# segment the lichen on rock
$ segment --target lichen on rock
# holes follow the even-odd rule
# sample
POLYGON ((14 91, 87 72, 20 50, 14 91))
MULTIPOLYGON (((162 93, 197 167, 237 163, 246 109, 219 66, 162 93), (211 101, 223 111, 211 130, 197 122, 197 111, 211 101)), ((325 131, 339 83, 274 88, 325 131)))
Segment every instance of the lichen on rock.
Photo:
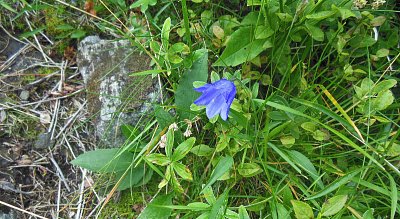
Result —
POLYGON ((120 133, 120 126, 123 124, 129 124, 135 126, 142 116, 150 115, 152 108, 152 103, 160 101, 160 89, 156 78, 152 78, 151 75, 143 76, 129 76, 131 73, 144 71, 150 69, 150 59, 147 55, 143 54, 127 40, 120 40, 116 41, 106 40, 102 40, 96 36, 89 36, 80 43, 78 49, 78 67, 86 85, 89 112, 93 115, 96 131, 96 136, 109 147, 119 146, 125 142, 120 133))

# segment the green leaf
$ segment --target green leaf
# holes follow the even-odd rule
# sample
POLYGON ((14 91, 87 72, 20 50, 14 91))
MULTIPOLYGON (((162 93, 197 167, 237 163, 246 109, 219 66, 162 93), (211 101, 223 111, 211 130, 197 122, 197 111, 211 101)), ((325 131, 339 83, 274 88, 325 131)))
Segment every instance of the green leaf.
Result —
POLYGON ((161 219, 168 219, 172 213, 172 209, 166 208, 162 206, 165 206, 172 205, 172 201, 173 193, 166 195, 160 195, 153 199, 146 207, 138 217, 137 219, 156 219, 154 218, 161 219))
POLYGON ((283 145, 288 146, 292 146, 295 142, 295 138, 293 136, 289 135, 288 136, 284 136, 280 137, 280 140, 283 145))
POLYGON ((364 169, 361 169, 363 168, 359 169, 349 173, 342 177, 336 180, 319 192, 318 192, 315 194, 306 198, 306 200, 310 200, 324 196, 330 193, 338 188, 343 185, 347 183, 360 172, 364 169))
POLYGON ((316 169, 312 163, 306 156, 299 152, 294 150, 290 150, 292 151, 288 151, 288 154, 293 161, 301 168, 307 172, 311 177, 314 180, 318 180, 317 183, 318 186, 322 189, 324 188, 324 184, 322 182, 321 178, 318 173, 316 169))
POLYGON ((293 20, 293 16, 287 13, 276 13, 276 14, 279 18, 281 20, 284 22, 291 22, 293 20))
POLYGON ((262 172, 262 170, 258 164, 254 163, 242 163, 238 168, 238 173, 243 176, 246 177, 251 177, 256 175, 262 172))
POLYGON ((131 152, 123 152, 120 156, 116 157, 117 154, 120 150, 120 148, 113 148, 111 149, 98 149, 93 151, 89 151, 85 153, 80 155, 75 159, 71 161, 71 164, 82 167, 91 171, 103 173, 116 172, 125 170, 130 166, 134 156, 131 152))
POLYGON ((380 16, 373 18, 370 22, 371 25, 377 27, 375 26, 380 26, 386 21, 386 17, 384 16, 380 16))
POLYGON ((233 165, 234 161, 232 157, 228 156, 224 156, 226 157, 221 157, 218 163, 212 173, 209 181, 206 185, 201 192, 202 194, 205 189, 205 188, 209 187, 222 176, 230 170, 233 165))
POLYGON ((174 169, 179 176, 186 180, 191 181, 193 180, 192 174, 188 168, 184 165, 180 163, 176 162, 173 162, 172 164, 174 169))
POLYGON ((183 193, 184 192, 183 188, 177 178, 175 174, 176 173, 172 173, 171 182, 172 182, 172 186, 174 189, 176 191, 180 193, 183 193))
POLYGON ((189 206, 191 210, 196 211, 202 211, 207 210, 210 206, 211 205, 201 202, 191 202, 193 203, 189 203, 187 206, 188 208, 189 206))
POLYGON ((174 146, 174 130, 173 128, 169 128, 166 134, 166 139, 165 152, 167 157, 170 158, 172 155, 172 150, 174 146))
POLYGON ((389 50, 384 48, 381 48, 383 49, 379 49, 376 53, 376 56, 380 58, 385 57, 389 55, 389 50))
POLYGON ((325 19, 330 17, 336 14, 336 12, 332 11, 322 11, 312 14, 307 15, 306 18, 309 19, 317 20, 317 21, 325 19))
POLYGON ((316 130, 315 133, 314 131, 312 136, 315 140, 319 141, 322 141, 328 139, 329 137, 330 136, 326 133, 320 130, 316 130))
POLYGON ((31 31, 25 32, 19 35, 19 38, 27 38, 36 34, 44 30, 46 28, 44 27, 40 27, 42 28, 38 28, 36 29, 31 31))
MULTIPOLYGON (((129 168, 128 172, 124 178, 123 178, 118 186, 117 190, 120 191, 130 188, 139 184, 147 183, 145 181, 150 179, 153 172, 152 170, 147 168, 142 164, 141 164, 134 168, 129 168)), ((116 173, 116 179, 118 180, 123 176, 124 172, 125 171, 121 171, 116 173)))
POLYGON ((309 33, 314 40, 319 41, 323 41, 324 39, 324 33, 320 28, 315 26, 310 22, 306 21, 305 24, 306 27, 309 32, 309 33))
POLYGON ((391 91, 389 90, 388 90, 378 93, 378 95, 374 100, 372 103, 373 103, 373 107, 377 110, 383 110, 385 109, 393 103, 394 99, 394 97, 391 91))
POLYGON ((256 27, 255 35, 255 39, 266 39, 273 35, 274 34, 274 30, 273 30, 268 26, 260 25, 256 27))
POLYGON ((148 161, 155 164, 162 166, 166 166, 167 165, 171 162, 169 158, 162 154, 157 153, 153 153, 151 154, 150 154, 145 157, 147 161, 148 161))
POLYGON ((325 217, 334 215, 340 211, 344 206, 347 200, 347 195, 337 195, 339 196, 335 196, 329 199, 325 202, 323 203, 321 211, 323 217, 324 215, 325 217))
POLYGON ((196 155, 199 156, 211 156, 213 154, 214 150, 214 149, 211 148, 207 145, 201 144, 199 145, 198 145, 192 148, 190 151, 191 152, 196 155))
POLYGON ((17 11, 8 4, 5 2, 4 1, 0 1, 0 5, 6 9, 12 12, 17 13, 17 11))
POLYGON ((387 79, 389 80, 384 80, 378 83, 373 89, 373 93, 380 93, 380 92, 388 90, 395 86, 397 83, 398 82, 394 79, 387 79))
POLYGON ((154 6, 157 2, 157 0, 139 0, 137 1, 132 4, 131 4, 129 8, 132 9, 140 6, 141 8, 141 12, 145 13, 148 8, 149 4, 150 6, 154 6))
POLYGON ((228 190, 227 190, 222 194, 220 196, 213 205, 210 212, 209 218, 216 219, 222 219, 225 213, 228 197, 228 190))
POLYGON ((310 132, 314 132, 316 130, 316 126, 315 123, 311 122, 305 122, 301 124, 301 127, 306 130, 310 132))
POLYGON ((175 150, 172 156, 172 161, 178 161, 185 157, 186 154, 189 153, 194 144, 196 140, 196 138, 194 137, 190 137, 190 138, 186 140, 179 145, 178 146, 175 150))
POLYGON ((82 38, 86 36, 86 31, 80 29, 76 29, 78 30, 73 31, 71 35, 69 36, 74 39, 78 39, 82 38))
POLYGON ((171 124, 174 122, 174 117, 172 117, 172 115, 166 111, 160 106, 157 105, 154 110, 154 113, 157 120, 158 124, 160 128, 161 129, 162 129, 171 124))
POLYGON ((207 81, 208 75, 208 57, 207 53, 205 49, 195 51, 195 56, 201 56, 197 59, 196 59, 192 66, 192 68, 185 72, 179 82, 175 95, 175 103, 177 108, 177 112, 181 120, 186 119, 191 119, 197 115, 190 110, 190 106, 196 98, 200 96, 199 92, 194 91, 193 86, 193 82, 198 81, 207 81))
POLYGON ((261 46, 263 46, 265 40, 260 40, 254 39, 254 28, 250 27, 241 27, 232 34, 228 42, 226 47, 221 55, 217 61, 212 66, 236 66, 245 62, 251 60, 261 53, 265 49, 261 46))
POLYGON ((216 146, 216 150, 215 148, 216 152, 224 151, 223 150, 228 146, 230 139, 230 137, 229 139, 226 135, 222 135, 219 139, 219 140, 216 146))
POLYGON ((391 214, 390 218, 393 219, 395 218, 396 210, 396 208, 398 204, 398 193, 397 184, 393 177, 388 173, 388 177, 390 182, 390 187, 391 191, 390 195, 391 201, 391 214))
POLYGON ((314 217, 314 215, 312 209, 307 203, 300 201, 296 200, 292 200, 291 203, 292 203, 296 218, 297 219, 313 219, 314 217))
MULTIPOLYGON (((168 17, 164 22, 161 32, 161 38, 162 46, 164 47, 165 51, 168 51, 169 45, 169 39, 171 24, 171 18, 168 17)), ((140 0, 137 2, 133 4, 138 4, 139 1, 140 3, 140 0)))
POLYGON ((250 217, 246 209, 242 204, 240 207, 239 205, 239 219, 250 219, 250 217))

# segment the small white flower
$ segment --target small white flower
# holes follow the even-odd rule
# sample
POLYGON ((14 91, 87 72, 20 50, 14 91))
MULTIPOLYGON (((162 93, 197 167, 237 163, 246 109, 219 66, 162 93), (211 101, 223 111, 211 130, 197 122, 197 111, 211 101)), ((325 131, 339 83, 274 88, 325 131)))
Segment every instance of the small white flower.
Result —
POLYGON ((182 134, 186 137, 190 137, 192 134, 192 133, 190 129, 186 129, 186 131, 182 134))
POLYGON ((169 127, 169 129, 173 129, 175 131, 179 130, 178 129, 178 127, 176 123, 172 123, 169 127))
POLYGON ((162 135, 160 140, 159 143, 158 142, 160 148, 165 148, 167 140, 167 137, 165 133, 164 135, 162 135))

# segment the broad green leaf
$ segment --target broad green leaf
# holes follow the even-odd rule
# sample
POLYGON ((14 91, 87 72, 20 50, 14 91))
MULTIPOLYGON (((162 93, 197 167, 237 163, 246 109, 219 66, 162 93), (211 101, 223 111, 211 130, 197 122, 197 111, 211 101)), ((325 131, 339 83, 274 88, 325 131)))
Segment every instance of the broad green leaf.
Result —
POLYGON ((146 160, 150 162, 161 166, 165 166, 169 164, 171 162, 169 158, 162 154, 156 153, 152 153, 154 154, 150 154, 145 157, 146 160))
POLYGON ((280 137, 280 139, 281 143, 285 146, 292 146, 295 142, 295 138, 293 136, 289 135, 288 136, 284 136, 280 137))
POLYGON ((239 219, 250 219, 249 215, 246 209, 242 204, 240 207, 239 205, 239 219))
POLYGON ((377 27, 375 26, 380 26, 386 21, 386 17, 384 16, 380 16, 373 18, 370 22, 371 25, 377 27))
POLYGON ((385 109, 393 103, 394 99, 394 97, 391 91, 389 90, 384 91, 377 94, 379 95, 374 99, 373 104, 375 109, 378 110, 383 110, 385 109))
POLYGON ((274 33, 274 29, 273 31, 270 27, 262 25, 260 25, 256 27, 255 35, 255 39, 266 39, 273 35, 274 33))
POLYGON ((388 49, 382 48, 383 49, 379 49, 376 53, 376 56, 382 58, 380 57, 385 57, 389 55, 389 51, 388 49))
POLYGON ((113 148, 111 149, 98 149, 93 151, 89 151, 85 153, 80 155, 75 159, 71 161, 71 164, 82 167, 91 171, 103 173, 110 172, 117 172, 126 170, 130 166, 134 156, 131 152, 124 152, 119 156, 117 158, 117 154, 120 150, 120 148, 113 148))
POLYGON ((172 193, 168 195, 160 195, 153 199, 146 207, 140 215, 139 215, 137 219, 156 219, 154 218, 161 219, 168 219, 172 213, 172 209, 162 207, 165 206, 172 205, 172 199, 173 195, 172 193))
POLYGON ((251 177, 256 175, 262 172, 262 170, 258 164, 254 163, 244 163, 240 165, 239 164, 238 170, 239 174, 245 177, 251 177))
POLYGON ((362 171, 364 169, 360 168, 362 169, 359 169, 349 173, 342 177, 336 180, 319 192, 318 192, 315 194, 306 198, 306 200, 310 200, 324 196, 330 193, 335 190, 341 186, 345 184, 362 171))
POLYGON ((158 124, 160 128, 161 129, 162 129, 171 124, 174 122, 174 118, 170 113, 166 111, 160 106, 156 106, 154 110, 155 117, 156 117, 158 124))
POLYGON ((208 204, 212 205, 216 202, 216 198, 214 194, 211 186, 207 187, 204 186, 204 183, 203 186, 203 191, 204 197, 208 203, 208 204))
POLYGON ((208 77, 208 57, 207 53, 205 49, 195 51, 195 56, 200 57, 195 60, 192 66, 189 70, 184 73, 179 82, 175 95, 175 103, 177 108, 177 112, 181 120, 186 119, 191 119, 196 116, 196 113, 190 111, 190 106, 196 98, 200 96, 199 92, 194 91, 193 86, 193 82, 198 81, 202 81, 206 82, 208 77))
POLYGON ((360 48, 369 47, 375 44, 376 42, 374 38, 368 35, 357 35, 351 39, 348 44, 349 45, 350 45, 354 48, 360 48))
POLYGON ((281 20, 284 22, 292 22, 293 18, 293 16, 287 13, 276 13, 276 14, 279 18, 281 20))
POLYGON ((373 92, 376 93, 380 93, 380 92, 388 90, 395 86, 397 83, 398 82, 394 79, 387 79, 389 80, 384 80, 380 82, 373 88, 373 92))
POLYGON ((174 169, 179 176, 186 180, 191 181, 193 180, 192 174, 188 168, 184 165, 180 163, 176 162, 173 162, 172 164, 174 169))
POLYGON ((317 21, 322 20, 328 18, 336 14, 336 12, 332 11, 322 11, 312 14, 307 15, 306 18, 308 19, 319 20, 317 21))
POLYGON ((300 201, 296 200, 292 200, 291 203, 292 203, 296 218, 297 219, 313 219, 314 217, 314 215, 312 209, 307 203, 300 201))
POLYGON ((373 215, 374 209, 372 208, 373 209, 368 209, 367 212, 366 210, 362 216, 363 219, 374 219, 375 217, 373 215))
POLYGON ((141 8, 141 12, 144 13, 145 13, 148 8, 149 4, 150 6, 154 6, 157 2, 157 0, 139 0, 137 1, 136 1, 132 4, 131 4, 129 8, 132 9, 140 6, 141 8))
POLYGON ((228 146, 230 139, 231 138, 229 138, 225 135, 224 135, 220 137, 218 142, 216 146, 216 151, 218 152, 222 151, 228 146))
POLYGON ((324 39, 324 33, 319 27, 315 26, 311 23, 306 21, 305 24, 306 27, 309 32, 309 33, 314 40, 319 41, 323 41, 324 39))
POLYGON ((315 123, 311 122, 305 122, 301 124, 301 127, 306 130, 310 132, 314 132, 316 130, 316 126, 315 123))
POLYGON ((225 210, 227 206, 228 194, 228 190, 227 190, 222 194, 220 196, 212 206, 209 217, 211 219, 211 218, 216 219, 222 219, 225 213, 225 210))
MULTIPOLYGON (((144 183, 148 183, 145 181, 150 179, 153 172, 152 170, 147 168, 142 164, 140 165, 139 165, 135 168, 130 168, 127 173, 125 177, 123 178, 118 186, 117 190, 121 191, 135 186, 140 185, 144 183)), ((116 180, 118 180, 123 176, 124 172, 125 171, 121 171, 116 173, 116 180)))
POLYGON ((171 179, 170 181, 172 182, 172 186, 174 189, 176 191, 180 193, 183 193, 184 191, 184 190, 177 178, 175 174, 176 173, 172 173, 171 179))
POLYGON ((203 193, 204 189, 210 186, 222 176, 230 170, 233 165, 234 161, 232 157, 228 156, 223 156, 225 157, 221 157, 218 163, 212 173, 209 181, 203 189, 201 193, 203 193))
POLYGON ((189 151, 198 156, 211 156, 213 154, 214 150, 214 149, 211 148, 207 145, 202 144, 195 146, 189 151))
POLYGON ((164 47, 164 51, 168 51, 169 45, 169 39, 171 24, 171 19, 168 17, 164 22, 161 32, 161 37, 162 47, 164 47))
POLYGON ((211 77, 210 78, 212 83, 216 82, 216 81, 220 80, 220 78, 219 74, 214 71, 211 72, 211 77))
POLYGON ((341 16, 342 20, 346 19, 350 17, 356 17, 355 13, 351 10, 347 8, 338 7, 334 5, 332 5, 332 9, 333 9, 339 12, 341 16))
POLYGON ((325 202, 323 203, 321 211, 322 216, 326 216, 325 217, 334 215, 340 211, 344 206, 347 200, 347 195, 337 195, 339 196, 335 196, 329 199, 325 202))
POLYGON ((178 161, 185 157, 186 154, 189 153, 193 146, 196 140, 196 138, 194 137, 190 137, 190 138, 186 140, 179 145, 178 146, 175 150, 172 156, 172 161, 178 161))
POLYGON ((320 130, 316 130, 315 133, 314 131, 312 136, 315 140, 320 141, 327 140, 329 137, 330 136, 326 133, 320 130))
POLYGON ((241 27, 231 35, 226 47, 221 55, 217 61, 212 66, 236 66, 245 62, 251 60, 261 53, 265 49, 261 46, 263 46, 265 40, 258 40, 254 38, 254 28, 250 27, 241 27))

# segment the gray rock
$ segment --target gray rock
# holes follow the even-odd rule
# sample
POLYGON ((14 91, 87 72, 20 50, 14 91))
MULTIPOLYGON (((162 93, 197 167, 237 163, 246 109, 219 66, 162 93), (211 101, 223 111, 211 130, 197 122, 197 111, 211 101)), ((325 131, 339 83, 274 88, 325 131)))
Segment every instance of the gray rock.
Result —
POLYGON ((87 90, 87 96, 89 112, 93 115, 96 131, 96 135, 106 147, 111 147, 120 146, 125 141, 120 132, 120 125, 125 124, 136 125, 142 116, 150 115, 152 112, 152 103, 159 101, 160 91, 156 78, 152 78, 150 75, 144 76, 128 76, 132 73, 144 71, 150 69, 150 59, 147 55, 143 54, 127 40, 112 41, 110 40, 102 40, 96 36, 89 36, 80 43, 78 49, 78 57, 77 61, 79 70, 84 80, 87 90))
POLYGON ((51 143, 51 134, 50 132, 46 132, 38 135, 36 140, 34 144, 34 148, 39 149, 43 149, 49 147, 51 143))
POLYGON ((21 100, 26 101, 27 101, 30 95, 29 91, 25 90, 22 90, 19 96, 21 99, 21 100))
POLYGON ((5 213, 0 210, 0 219, 16 219, 17 217, 15 212, 11 209, 10 210, 8 213, 5 213))

